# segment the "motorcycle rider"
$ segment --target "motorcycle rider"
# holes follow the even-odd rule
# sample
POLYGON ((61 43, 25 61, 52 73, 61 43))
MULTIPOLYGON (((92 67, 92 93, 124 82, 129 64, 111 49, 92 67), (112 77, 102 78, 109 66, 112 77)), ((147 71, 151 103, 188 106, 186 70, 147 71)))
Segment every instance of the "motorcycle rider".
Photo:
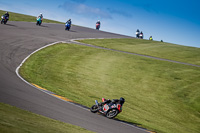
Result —
POLYGON ((122 104, 120 105, 122 106, 124 104, 125 100, 122 96, 120 99, 111 99, 113 100, 107 99, 106 101, 106 99, 102 102, 98 104, 102 105, 112 103, 122 104))
POLYGON ((135 35, 136 33, 136 38, 140 38, 139 37, 140 32, 138 28, 136 32, 135 35))
POLYGON ((100 25, 100 20, 99 20, 95 23, 98 24, 100 25))
POLYGON ((100 24, 101 24, 99 19, 96 23, 96 26, 98 24, 99 25, 98 30, 100 28, 100 24))
POLYGON ((141 30, 141 34, 140 32, 139 36, 142 40, 143 38, 143 32, 141 30))
POLYGON ((5 25, 9 19, 9 13, 7 11, 2 17, 1 15, 2 20, 1 18, 1 24, 4 22, 5 25))
POLYGON ((7 12, 3 15, 9 18, 9 13, 7 12))
POLYGON ((67 24, 69 24, 71 28, 71 25, 72 22, 70 18, 66 23, 67 24))
POLYGON ((6 20, 6 23, 9 19, 9 13, 7 12, 2 16, 5 16, 6 20))
POLYGON ((41 23, 42 25, 43 15, 42 13, 41 13, 39 14, 41 15, 37 16, 41 18, 41 23))
POLYGON ((149 40, 153 40, 152 36, 150 36, 149 40))

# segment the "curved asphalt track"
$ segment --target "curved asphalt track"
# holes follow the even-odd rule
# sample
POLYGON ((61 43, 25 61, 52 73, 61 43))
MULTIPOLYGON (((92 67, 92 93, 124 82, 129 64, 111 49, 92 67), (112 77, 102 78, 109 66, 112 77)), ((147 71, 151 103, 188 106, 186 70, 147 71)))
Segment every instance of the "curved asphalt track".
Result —
POLYGON ((35 25, 35 23, 25 22, 8 22, 8 25, 0 25, 0 102, 6 103, 38 114, 68 123, 82 127, 95 132, 110 133, 143 133, 148 131, 114 120, 111 120, 96 114, 94 114, 84 109, 46 94, 39 90, 34 88, 23 81, 16 75, 15 70, 26 57, 34 51, 41 47, 54 42, 61 41, 69 41, 70 39, 83 38, 125 38, 128 36, 124 36, 95 30, 76 26, 72 26, 71 31, 64 31, 64 25, 58 24, 44 24, 40 27, 35 25))

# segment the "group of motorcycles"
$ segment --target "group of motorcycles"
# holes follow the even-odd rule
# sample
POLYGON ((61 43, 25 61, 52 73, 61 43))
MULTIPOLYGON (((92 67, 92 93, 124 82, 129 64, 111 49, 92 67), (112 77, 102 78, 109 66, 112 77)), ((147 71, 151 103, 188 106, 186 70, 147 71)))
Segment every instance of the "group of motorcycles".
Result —
MULTIPOLYGON (((1 24, 6 24, 9 19, 8 16, 3 15, 2 17, 1 15, 1 24)), ((42 19, 39 15, 37 18, 36 25, 37 25, 41 26, 42 22, 42 19)), ((67 23, 65 25, 65 30, 68 30, 69 32, 71 25, 72 24, 67 23)), ((99 30, 100 28, 100 24, 96 24, 96 29, 99 30)))

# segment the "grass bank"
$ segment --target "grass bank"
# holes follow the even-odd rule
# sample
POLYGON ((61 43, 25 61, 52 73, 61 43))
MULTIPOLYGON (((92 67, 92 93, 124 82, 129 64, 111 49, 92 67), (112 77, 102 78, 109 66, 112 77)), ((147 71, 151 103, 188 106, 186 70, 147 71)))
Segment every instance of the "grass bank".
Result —
POLYGON ((93 39, 89 39, 87 40, 79 40, 79 42, 87 43, 90 44, 103 47, 108 48, 129 52, 141 54, 148 55, 156 57, 168 59, 183 62, 198 65, 200 65, 200 48, 191 47, 178 45, 167 43, 162 42, 145 40, 137 39, 93 39))
POLYGON ((28 133, 26 132, 33 133, 56 133, 80 133, 80 132, 87 133, 93 133, 85 129, 81 128, 77 126, 72 125, 58 121, 39 115, 26 111, 20 109, 6 104, 0 103, 0 132, 3 133, 28 133))
MULTIPOLYGON (((9 21, 19 21, 32 22, 36 22, 36 17, 38 16, 33 16, 22 14, 11 12, 9 12, 10 18, 9 16, 9 21)), ((43 22, 44 23, 57 23, 62 24, 64 23, 52 20, 46 19, 44 17, 43 22)), ((4 13, 5 14, 6 11, 0 10, 0 15, 1 17, 4 13)))
MULTIPOLYGON (((117 52, 110 51, 72 44, 58 44, 44 49, 31 56, 20 69, 20 74, 27 80, 58 94, 89 107, 94 104, 95 99, 99 100, 103 97, 110 99, 124 97, 126 101, 123 108, 123 112, 117 116, 118 119, 137 124, 150 129, 154 129, 159 132, 164 133, 198 133, 200 129, 200 88, 199 90, 200 82, 200 68, 173 63, 146 58, 117 52)), ((125 42, 120 44, 126 46, 126 39, 125 42)), ((111 42, 112 47, 116 46, 111 42)))

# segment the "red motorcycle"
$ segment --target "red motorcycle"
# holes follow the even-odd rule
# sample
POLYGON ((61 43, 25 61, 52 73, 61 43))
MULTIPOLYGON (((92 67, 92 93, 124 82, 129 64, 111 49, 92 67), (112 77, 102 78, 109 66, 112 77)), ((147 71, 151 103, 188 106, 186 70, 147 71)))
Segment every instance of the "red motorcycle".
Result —
POLYGON ((99 30, 100 28, 100 24, 97 23, 96 25, 96 29, 99 30))
POLYGON ((122 97, 122 101, 120 97, 120 100, 114 99, 111 101, 112 100, 107 100, 103 98, 102 99, 102 103, 98 103, 98 102, 96 99, 95 102, 96 104, 91 107, 90 110, 93 114, 94 113, 98 112, 105 115, 106 117, 111 119, 115 117, 121 112, 122 112, 122 106, 125 101, 122 97))

